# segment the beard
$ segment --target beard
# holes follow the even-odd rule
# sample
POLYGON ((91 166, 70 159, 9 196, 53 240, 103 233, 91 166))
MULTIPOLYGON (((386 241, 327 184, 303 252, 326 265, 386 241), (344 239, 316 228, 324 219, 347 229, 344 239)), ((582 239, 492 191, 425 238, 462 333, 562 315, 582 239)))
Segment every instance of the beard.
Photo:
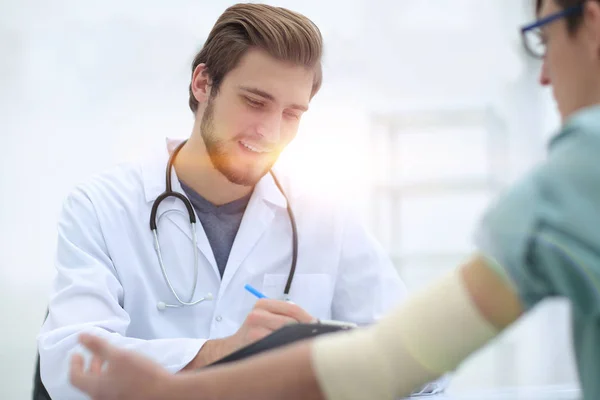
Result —
POLYGON ((244 186, 254 186, 271 168, 278 157, 275 157, 268 161, 265 165, 261 167, 255 164, 245 165, 243 161, 228 153, 227 148, 228 142, 218 138, 215 132, 214 121, 214 106, 212 98, 209 98, 207 105, 200 124, 200 132, 213 167, 228 179, 231 183, 244 186))

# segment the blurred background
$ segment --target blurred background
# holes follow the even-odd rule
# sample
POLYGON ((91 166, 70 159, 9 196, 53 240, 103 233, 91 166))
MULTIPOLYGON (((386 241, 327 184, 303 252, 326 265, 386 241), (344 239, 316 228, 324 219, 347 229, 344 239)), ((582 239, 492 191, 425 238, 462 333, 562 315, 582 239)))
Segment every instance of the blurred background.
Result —
MULTIPOLYGON (((297 138, 282 156, 279 167, 294 175, 307 189, 355 206, 357 214, 386 247, 411 291, 416 289, 463 260, 472 248, 472 232, 491 197, 545 157, 545 144, 560 123, 550 91, 538 85, 539 62, 528 58, 521 47, 518 27, 533 18, 533 0, 332 0, 279 0, 266 3, 287 7, 308 15, 320 28, 325 39, 324 84, 304 118, 297 138)), ((191 62, 218 16, 234 1, 224 0, 126 0, 82 1, 0 0, 0 131, 3 153, 0 159, 0 393, 0 399, 29 399, 36 355, 36 336, 43 320, 52 278, 57 215, 64 197, 73 186, 95 172, 141 154, 148 145, 166 137, 188 137, 194 120, 186 104, 191 62)), ((568 305, 560 300, 545 303, 463 364, 453 377, 449 393, 512 388, 525 392, 533 387, 576 388, 568 305)))

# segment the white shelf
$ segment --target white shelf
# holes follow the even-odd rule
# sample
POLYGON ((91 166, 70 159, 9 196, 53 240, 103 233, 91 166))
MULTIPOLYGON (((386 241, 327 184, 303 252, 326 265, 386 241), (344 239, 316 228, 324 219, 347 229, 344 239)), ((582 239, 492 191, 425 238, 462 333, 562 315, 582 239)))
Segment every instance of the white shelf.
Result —
POLYGON ((438 194, 447 194, 451 192, 463 192, 480 191, 497 190, 502 184, 498 180, 481 178, 441 181, 424 181, 419 183, 397 184, 390 183, 386 184, 379 183, 372 186, 373 194, 378 196, 386 193, 395 196, 412 196, 438 194))
POLYGON ((445 269, 455 267, 469 256, 471 240, 468 235, 473 230, 487 203, 504 185, 502 178, 506 169, 507 151, 506 139, 502 133, 503 123, 491 109, 484 106, 476 106, 472 108, 431 110, 417 110, 374 114, 372 118, 374 162, 377 167, 377 177, 371 189, 373 226, 383 244, 391 255, 394 263, 402 273, 416 281, 421 281, 438 274, 445 269))

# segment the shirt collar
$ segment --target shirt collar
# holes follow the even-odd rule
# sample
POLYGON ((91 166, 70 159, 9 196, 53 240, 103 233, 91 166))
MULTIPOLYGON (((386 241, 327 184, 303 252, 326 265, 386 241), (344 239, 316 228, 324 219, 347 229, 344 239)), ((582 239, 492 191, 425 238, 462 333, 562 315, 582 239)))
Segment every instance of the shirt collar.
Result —
POLYGON ((548 147, 551 149, 555 147, 560 142, 578 132, 584 132, 600 133, 600 104, 595 104, 581 109, 575 112, 568 118, 564 122, 559 132, 550 139, 548 147))

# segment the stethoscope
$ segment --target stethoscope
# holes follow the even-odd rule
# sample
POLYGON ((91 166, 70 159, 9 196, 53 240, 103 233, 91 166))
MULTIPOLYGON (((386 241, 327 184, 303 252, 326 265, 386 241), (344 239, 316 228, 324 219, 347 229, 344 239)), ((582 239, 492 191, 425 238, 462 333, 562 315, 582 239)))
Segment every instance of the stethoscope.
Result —
MULTIPOLYGON (((192 205, 185 195, 172 190, 171 179, 171 172, 176 157, 178 153, 188 140, 184 141, 175 148, 169 158, 166 168, 166 188, 164 192, 157 197, 152 206, 150 220, 150 228, 153 234, 154 242, 154 246, 161 270, 163 276, 171 292, 179 304, 168 304, 162 300, 157 303, 157 308, 162 311, 168 308, 176 308, 188 306, 193 306, 205 301, 212 300, 213 296, 210 292, 205 296, 194 301, 193 299, 198 279, 198 252, 196 230, 196 217, 192 205), (194 252, 194 278, 191 293, 188 301, 183 301, 174 289, 168 276, 165 268, 158 238, 157 223, 156 217, 159 205, 162 201, 169 197, 174 197, 182 201, 188 212, 194 252)), ((277 187, 286 200, 288 213, 292 230, 292 260, 290 270, 284 291, 284 300, 289 301, 289 293, 294 276, 296 267, 298 248, 298 236, 295 218, 290 204, 280 183, 272 171, 269 171, 277 187)))

